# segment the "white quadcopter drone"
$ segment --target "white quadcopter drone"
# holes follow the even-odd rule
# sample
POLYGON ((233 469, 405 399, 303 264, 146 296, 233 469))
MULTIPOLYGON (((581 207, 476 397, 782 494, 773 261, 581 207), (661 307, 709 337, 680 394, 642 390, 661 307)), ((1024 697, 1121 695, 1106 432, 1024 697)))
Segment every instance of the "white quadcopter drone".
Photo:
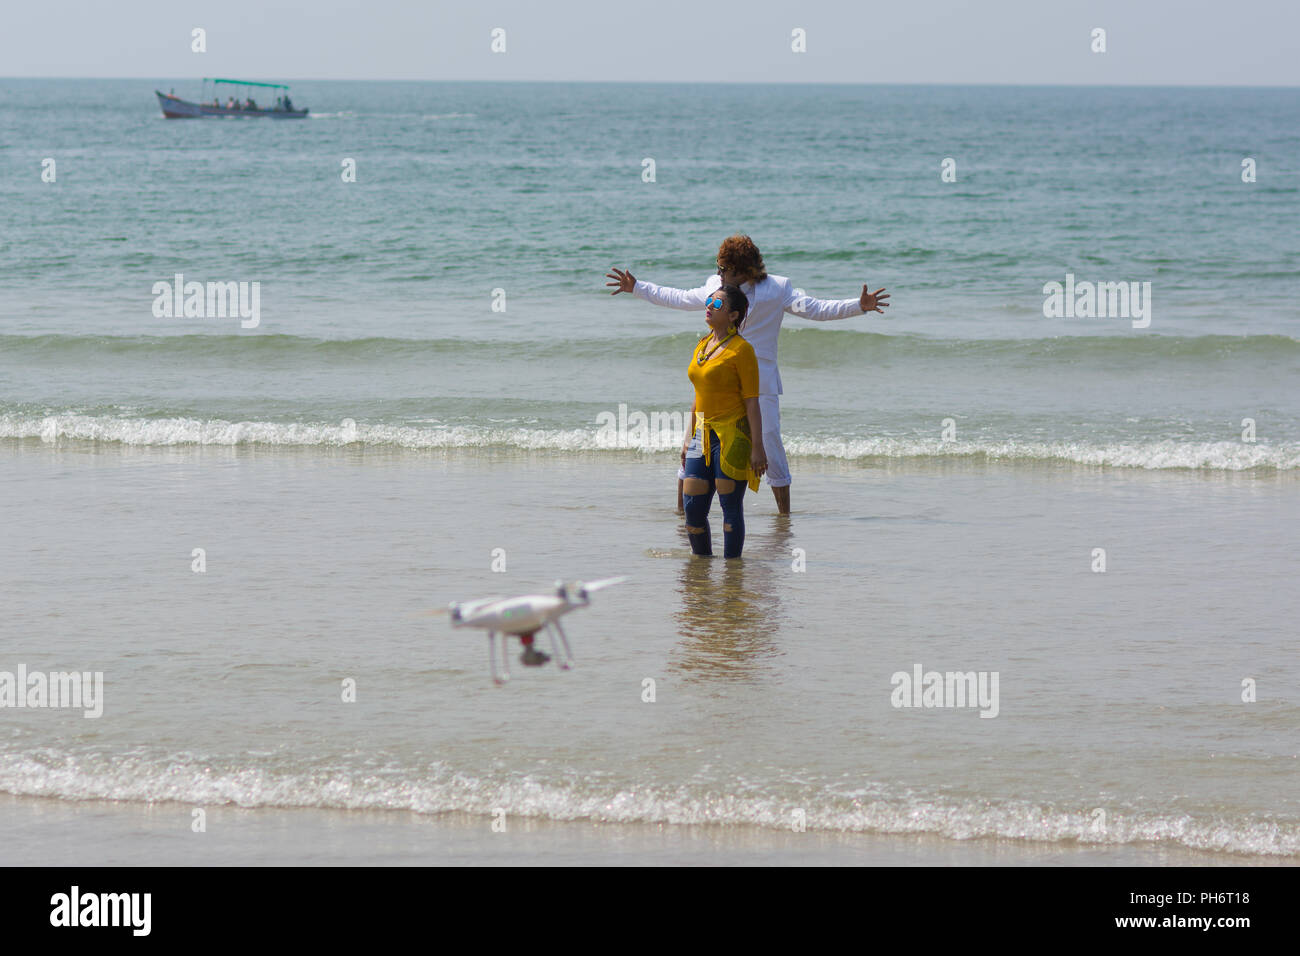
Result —
POLYGON ((573 656, 558 618, 573 610, 589 605, 591 592, 625 581, 627 577, 614 577, 586 583, 576 582, 570 586, 557 581, 555 595, 529 595, 511 598, 494 597, 461 603, 453 601, 448 609, 453 627, 472 627, 487 631, 490 669, 494 682, 500 686, 510 679, 505 635, 514 635, 520 638, 524 650, 519 660, 524 666, 540 667, 552 658, 534 647, 534 638, 538 631, 547 630, 559 668, 567 671, 573 663, 573 656), (498 632, 502 635, 501 644, 502 676, 498 675, 494 645, 498 632), (564 650, 563 657, 556 642, 557 633, 564 650))

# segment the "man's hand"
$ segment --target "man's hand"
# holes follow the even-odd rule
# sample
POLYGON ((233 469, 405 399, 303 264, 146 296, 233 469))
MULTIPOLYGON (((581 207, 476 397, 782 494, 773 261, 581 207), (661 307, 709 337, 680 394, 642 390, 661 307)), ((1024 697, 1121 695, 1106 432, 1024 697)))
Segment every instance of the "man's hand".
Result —
POLYGON ((864 284, 860 300, 860 305, 864 313, 873 311, 883 313, 883 308, 889 307, 889 303, 884 301, 891 297, 887 294, 880 294, 885 292, 884 288, 879 289, 874 293, 869 293, 869 287, 864 284))
POLYGON ((750 469, 752 473, 760 477, 766 473, 768 464, 764 448, 756 444, 751 449, 750 469))
POLYGON ((605 277, 616 280, 605 284, 615 290, 610 295, 616 295, 620 292, 633 293, 636 281, 632 274, 628 271, 623 271, 614 267, 612 273, 607 273, 605 277))

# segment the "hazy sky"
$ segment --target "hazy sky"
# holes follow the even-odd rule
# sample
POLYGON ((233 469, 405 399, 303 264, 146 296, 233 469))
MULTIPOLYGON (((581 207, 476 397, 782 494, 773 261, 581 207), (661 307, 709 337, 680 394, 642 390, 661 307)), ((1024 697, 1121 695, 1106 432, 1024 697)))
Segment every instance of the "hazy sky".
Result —
POLYGON ((468 2, 421 0, 54 0, 45 2, 0 1, 0 76, 185 78, 517 80, 1218 85, 1300 86, 1300 0, 749 0, 524 0, 468 2), (191 29, 207 29, 207 53, 191 53, 191 29), (491 53, 491 30, 505 29, 506 53, 491 53), (791 52, 792 30, 806 30, 807 53, 791 52), (1107 52, 1092 53, 1092 29, 1105 28, 1107 52))

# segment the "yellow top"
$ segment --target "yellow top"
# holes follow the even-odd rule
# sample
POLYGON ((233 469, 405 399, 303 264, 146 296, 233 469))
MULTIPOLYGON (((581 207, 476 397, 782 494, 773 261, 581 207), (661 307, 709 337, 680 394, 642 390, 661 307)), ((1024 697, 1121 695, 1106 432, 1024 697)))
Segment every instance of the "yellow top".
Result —
POLYGON ((719 436, 722 473, 735 480, 746 482, 753 492, 759 488, 759 476, 750 471, 749 463, 752 440, 744 399, 757 398, 759 391, 759 371, 753 347, 737 333, 720 346, 715 346, 711 332, 697 346, 688 369, 688 376, 695 388, 697 424, 706 466, 711 456, 711 431, 719 436), (704 353, 709 356, 702 366, 697 359, 704 353))
POLYGON ((723 346, 716 347, 711 333, 699 342, 688 368, 688 376, 695 388, 697 415, 708 418, 726 418, 736 414, 745 415, 744 399, 757 397, 759 393, 759 374, 756 356, 752 346, 739 334, 733 335, 723 346), (701 366, 698 361, 704 353, 710 357, 701 366))

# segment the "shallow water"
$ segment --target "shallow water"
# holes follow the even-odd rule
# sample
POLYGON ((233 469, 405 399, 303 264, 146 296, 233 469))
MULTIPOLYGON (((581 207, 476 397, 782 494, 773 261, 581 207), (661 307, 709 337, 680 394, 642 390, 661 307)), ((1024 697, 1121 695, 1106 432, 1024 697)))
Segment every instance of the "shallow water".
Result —
POLYGON ((406 809, 644 823, 722 823, 783 828, 800 809, 809 828, 1129 844, 1139 841, 1289 857, 1300 853, 1300 809, 1296 802, 1294 593, 1287 531, 1295 516, 1293 478, 1128 471, 1060 465, 802 466, 791 519, 776 517, 770 498, 749 499, 747 555, 739 562, 691 559, 672 507, 671 456, 599 462, 598 493, 575 497, 597 461, 559 454, 167 449, 33 442, 7 443, 4 577, 13 583, 4 666, 104 671, 104 716, 89 720, 72 711, 11 710, 0 787, 17 794, 215 804, 406 809), (554 579, 594 578, 615 572, 632 577, 566 620, 578 662, 571 673, 518 668, 506 689, 490 685, 483 637, 421 613, 455 600, 547 589, 554 579), (894 708, 892 676, 915 669, 999 673, 997 708, 894 708), (1258 702, 1241 703, 1244 678, 1258 682, 1258 702), (344 679, 356 680, 356 703, 341 702, 344 679), (205 548, 206 572, 192 571, 192 549, 205 548), (1106 548, 1106 572, 1093 572, 1095 547, 1106 548), (495 549, 504 549, 506 573, 490 571, 495 549))

